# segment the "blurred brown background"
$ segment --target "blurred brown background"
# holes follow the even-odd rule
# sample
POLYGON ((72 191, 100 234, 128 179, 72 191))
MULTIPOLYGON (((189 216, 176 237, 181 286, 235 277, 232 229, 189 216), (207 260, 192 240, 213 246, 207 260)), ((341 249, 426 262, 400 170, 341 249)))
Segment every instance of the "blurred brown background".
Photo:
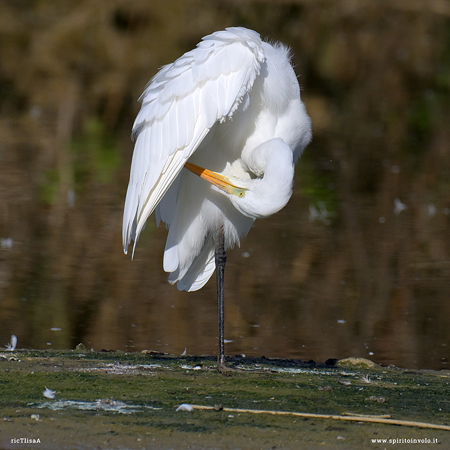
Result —
POLYGON ((443 0, 370 0, 224 1, 194 0, 135 1, 67 0, 62 2, 6 0, 0 2, 0 346, 7 343, 12 332, 19 337, 18 347, 71 348, 82 341, 87 347, 136 350, 146 348, 177 353, 214 354, 218 345, 214 277, 202 291, 188 294, 169 285, 161 266, 166 231, 150 218, 133 261, 121 251, 121 220, 133 146, 129 138, 132 124, 139 107, 137 99, 156 70, 194 47, 202 36, 228 26, 245 26, 291 46, 305 102, 313 121, 314 139, 298 164, 294 195, 286 208, 271 218, 258 221, 241 247, 229 253, 226 277, 226 323, 227 353, 321 360, 362 355, 384 364, 424 368, 447 368, 450 343, 450 195, 450 2, 443 0))

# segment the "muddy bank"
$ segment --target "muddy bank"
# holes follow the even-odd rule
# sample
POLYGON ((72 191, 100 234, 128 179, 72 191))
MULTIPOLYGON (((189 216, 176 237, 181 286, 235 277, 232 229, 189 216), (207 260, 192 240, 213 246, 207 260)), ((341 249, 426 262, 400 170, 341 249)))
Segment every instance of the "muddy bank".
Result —
POLYGON ((138 448, 169 449, 284 448, 381 449, 396 445, 371 442, 375 439, 416 439, 425 444, 402 444, 402 448, 431 448, 439 441, 445 449, 450 443, 450 433, 444 429, 431 429, 418 426, 396 426, 388 424, 271 414, 257 414, 241 410, 265 410, 334 415, 355 414, 442 425, 450 425, 450 403, 447 395, 450 378, 450 371, 413 371, 382 367, 363 361, 357 364, 329 361, 323 364, 305 363, 300 361, 238 358, 228 360, 235 369, 223 374, 216 372, 214 358, 119 352, 94 352, 81 349, 72 351, 22 351, 2 353, 0 359, 1 408, 3 420, 0 429, 0 447, 5 448, 62 448, 75 449, 94 448, 103 449, 138 448), (215 407, 211 410, 175 411, 182 403, 215 407))

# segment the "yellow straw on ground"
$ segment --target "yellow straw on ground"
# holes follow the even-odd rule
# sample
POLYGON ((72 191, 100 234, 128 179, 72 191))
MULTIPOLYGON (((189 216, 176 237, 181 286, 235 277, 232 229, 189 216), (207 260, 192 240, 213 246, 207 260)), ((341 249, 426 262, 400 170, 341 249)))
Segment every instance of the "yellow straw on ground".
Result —
MULTIPOLYGON (((335 420, 361 422, 378 423, 391 425, 395 425, 417 427, 443 430, 450 431, 450 426, 437 424, 404 420, 393 419, 380 416, 350 415, 330 415, 326 414, 304 413, 284 411, 258 410, 249 409, 231 408, 224 407, 220 409, 227 412, 261 414, 284 415, 306 418, 331 419, 335 420)), ((191 405, 193 409, 202 410, 216 410, 216 408, 212 406, 191 405)))

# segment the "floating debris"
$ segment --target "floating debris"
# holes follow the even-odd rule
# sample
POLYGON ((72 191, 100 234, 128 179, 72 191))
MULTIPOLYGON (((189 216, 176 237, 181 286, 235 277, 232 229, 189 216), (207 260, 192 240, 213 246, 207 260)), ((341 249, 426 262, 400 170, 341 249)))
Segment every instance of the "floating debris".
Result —
POLYGON ((403 211, 407 209, 407 205, 401 202, 402 201, 398 198, 397 197, 394 201, 394 205, 395 205, 394 209, 394 213, 397 215, 401 213, 403 211))
POLYGON ((362 374, 360 378, 362 382, 370 384, 371 382, 369 375, 365 374, 362 374))
POLYGON ((123 374, 127 374, 138 371, 151 371, 156 368, 163 368, 167 369, 167 366, 162 366, 159 364, 141 364, 137 365, 127 364, 122 364, 118 362, 114 363, 103 364, 96 367, 81 368, 77 371, 84 372, 101 372, 105 373, 122 375, 123 374))
POLYGON ((140 405, 127 404, 123 402, 114 400, 109 398, 107 399, 99 399, 94 402, 75 401, 69 400, 64 401, 46 402, 39 404, 28 404, 40 408, 47 408, 53 410, 73 409, 84 410, 97 411, 116 412, 124 414, 131 414, 137 412, 141 412, 145 409, 158 410, 162 409, 156 407, 144 405, 140 406, 140 405))
POLYGON ((0 247, 4 249, 11 249, 13 246, 13 242, 12 238, 1 238, 0 241, 0 247))
POLYGON ((13 334, 10 339, 10 344, 9 342, 6 346, 6 350, 9 351, 13 351, 16 349, 17 343, 17 337, 13 334))
POLYGON ((183 403, 177 407, 176 411, 184 411, 191 412, 195 409, 189 404, 187 404, 183 403))
POLYGON ((45 386, 45 390, 41 393, 43 393, 44 397, 51 399, 54 399, 55 397, 56 391, 54 391, 46 387, 45 386))
POLYGON ((317 209, 315 205, 310 205, 309 208, 309 218, 310 222, 315 222, 316 220, 321 221, 326 225, 329 225, 331 222, 329 218, 334 216, 336 214, 335 213, 328 211, 324 203, 319 201, 317 209))
POLYGON ((191 365, 187 365, 185 364, 180 366, 182 367, 180 368, 187 370, 200 370, 204 367, 200 364, 196 364, 195 366, 191 365))

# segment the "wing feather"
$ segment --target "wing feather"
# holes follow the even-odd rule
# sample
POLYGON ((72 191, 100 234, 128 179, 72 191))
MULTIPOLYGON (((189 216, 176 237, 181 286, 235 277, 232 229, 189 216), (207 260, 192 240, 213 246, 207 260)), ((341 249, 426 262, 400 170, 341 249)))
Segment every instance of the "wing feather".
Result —
POLYGON ((193 96, 187 96, 185 99, 185 103, 186 113, 184 118, 186 126, 186 135, 185 148, 187 147, 188 143, 192 141, 196 124, 196 117, 190 112, 194 111, 194 105, 193 96))
POLYGON ((175 134, 176 140, 176 148, 184 148, 187 144, 187 133, 188 135, 187 128, 188 124, 185 118, 190 114, 186 109, 186 98, 179 99, 178 106, 175 110, 176 116, 176 125, 177 133, 175 134))
POLYGON ((253 31, 242 28, 229 28, 205 37, 195 49, 185 54, 172 64, 164 66, 152 79, 141 97, 142 107, 136 118, 133 128, 133 135, 136 139, 123 217, 123 242, 125 254, 132 239, 136 243, 148 217, 159 203, 182 169, 186 161, 198 147, 216 121, 223 121, 231 117, 246 95, 251 89, 265 59, 259 34, 253 31))

